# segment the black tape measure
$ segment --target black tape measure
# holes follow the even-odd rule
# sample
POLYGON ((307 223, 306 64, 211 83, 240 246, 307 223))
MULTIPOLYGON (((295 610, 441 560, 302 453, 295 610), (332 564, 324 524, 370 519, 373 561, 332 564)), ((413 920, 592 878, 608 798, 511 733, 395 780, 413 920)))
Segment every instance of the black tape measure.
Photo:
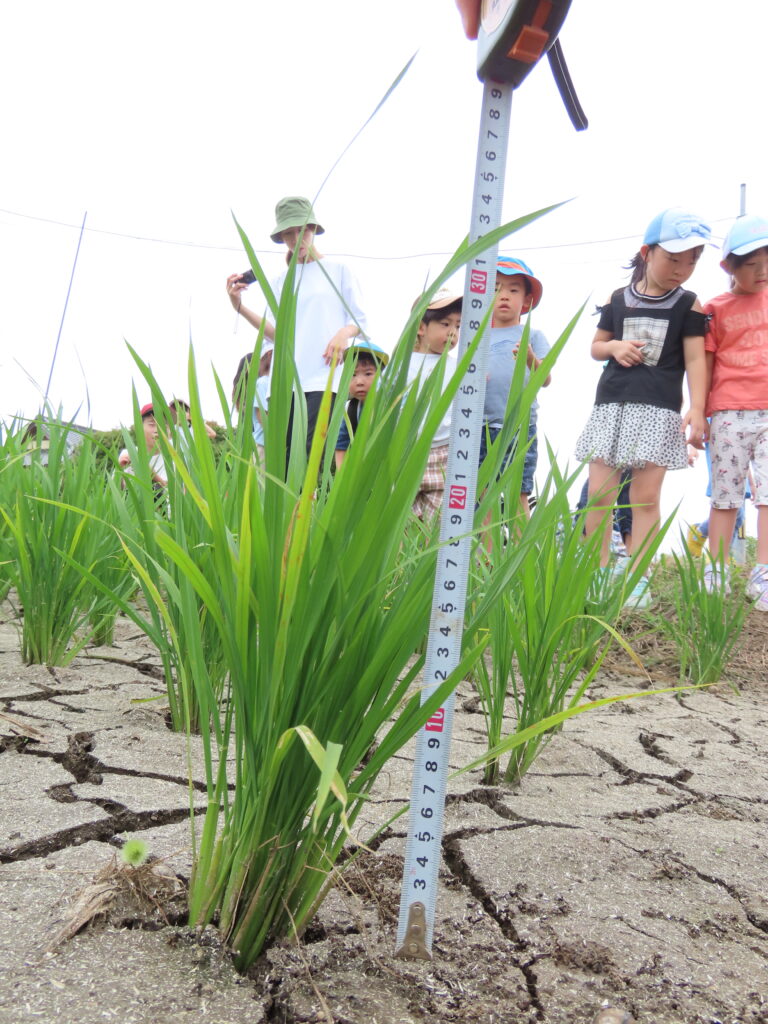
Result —
POLYGON ((558 38, 559 33, 570 7, 571 0, 483 0, 478 40, 478 76, 481 81, 492 81, 511 84, 513 89, 518 87, 546 52, 557 87, 573 125, 578 130, 583 130, 589 125, 575 92, 558 38))

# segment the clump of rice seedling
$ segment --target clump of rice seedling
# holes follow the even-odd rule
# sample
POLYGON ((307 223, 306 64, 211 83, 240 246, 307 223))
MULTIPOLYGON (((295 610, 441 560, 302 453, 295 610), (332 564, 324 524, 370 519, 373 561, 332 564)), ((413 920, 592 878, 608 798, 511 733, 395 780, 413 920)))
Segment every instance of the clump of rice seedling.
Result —
MULTIPOLYGON (((509 745, 510 759, 504 771, 505 782, 516 782, 523 776, 554 732, 536 732, 532 726, 580 703, 613 640, 622 643, 615 628, 626 589, 642 571, 653 552, 649 551, 633 568, 627 583, 614 573, 599 574, 599 534, 584 538, 584 511, 573 517, 568 502, 568 490, 577 474, 563 480, 553 460, 552 469, 530 521, 518 518, 513 528, 517 536, 505 546, 500 534, 478 567, 473 623, 487 634, 492 667, 480 661, 477 685, 486 717, 489 750, 502 745, 506 699, 510 688, 515 719, 513 734, 531 735, 525 742, 509 745)), ((515 501, 519 488, 513 463, 521 473, 524 453, 518 452, 509 471, 508 500, 515 501)), ((487 763, 483 781, 494 784, 500 775, 498 759, 487 763)))
POLYGON ((119 592, 130 585, 126 560, 113 527, 115 494, 103 472, 96 468, 94 447, 89 437, 83 436, 75 450, 71 451, 72 426, 52 417, 38 420, 36 434, 14 435, 5 444, 5 457, 0 468, 0 509, 8 550, 7 576, 23 609, 21 656, 26 663, 67 664, 89 641, 92 631, 88 624, 93 617, 108 614, 101 593, 72 563, 86 565, 94 578, 108 566, 113 589, 119 592))
POLYGON ((679 659, 679 681, 702 684, 719 682, 729 658, 739 641, 751 605, 744 596, 744 581, 740 574, 733 573, 729 583, 727 570, 722 560, 713 560, 707 551, 697 560, 686 546, 681 554, 673 553, 672 583, 669 596, 672 606, 665 614, 649 616, 654 626, 675 643, 679 659), (713 573, 714 583, 709 589, 704 585, 708 567, 713 573))
MULTIPOLYGON (((436 530, 413 523, 411 505, 425 468, 433 435, 460 384, 478 341, 465 354, 444 391, 441 371, 417 389, 407 386, 408 362, 422 308, 414 309, 387 368, 367 397, 351 447, 338 472, 332 477, 333 447, 323 440, 337 435, 344 407, 325 394, 309 456, 302 436, 303 396, 295 394, 294 430, 288 443, 288 423, 296 374, 293 353, 295 263, 290 265, 278 308, 266 288, 276 332, 263 464, 255 462, 249 423, 231 426, 223 390, 219 388, 225 415, 224 459, 217 460, 205 438, 194 360, 190 351, 189 386, 193 443, 183 453, 168 429, 158 439, 168 473, 168 513, 157 515, 147 485, 146 452, 136 437, 137 477, 128 486, 120 527, 123 544, 150 611, 144 616, 120 601, 155 641, 176 681, 170 692, 177 723, 199 728, 205 759, 208 805, 199 844, 193 833, 194 867, 190 888, 190 923, 203 925, 216 920, 237 953, 238 966, 246 969, 269 942, 304 929, 330 883, 333 869, 382 767, 435 711, 475 661, 484 643, 475 641, 476 628, 465 634, 463 662, 423 705, 417 683, 429 618, 439 538, 436 530)), ((435 290, 467 260, 518 225, 506 225, 472 246, 464 245, 434 284, 435 290)), ((505 567, 484 596, 483 613, 488 613, 511 576, 505 567)), ((158 406, 161 395, 148 367, 136 359, 158 406)), ((261 282, 264 275, 244 234, 245 248, 261 282)), ((342 393, 351 375, 351 364, 343 369, 342 393)), ((525 545, 534 545, 536 525, 528 530, 525 545)))
MULTIPOLYGON (((170 512, 167 519, 145 516, 147 544, 136 534, 125 543, 155 622, 161 623, 179 675, 179 700, 196 704, 206 761, 209 802, 190 889, 190 921, 201 925, 216 919, 236 950, 240 967, 247 967, 269 941, 305 927, 329 883, 331 872, 382 766, 428 718, 477 657, 478 647, 469 633, 464 663, 423 706, 415 685, 424 658, 417 656, 428 628, 438 540, 437 530, 413 524, 411 506, 428 456, 432 434, 448 406, 474 350, 468 351, 444 393, 439 374, 419 391, 406 387, 407 366, 420 311, 415 309, 386 371, 367 398, 352 445, 335 478, 331 476, 332 446, 322 447, 325 435, 336 436, 343 411, 342 402, 330 413, 330 393, 326 394, 309 458, 299 429, 294 430, 286 467, 287 426, 295 369, 292 362, 293 266, 278 309, 272 314, 277 330, 263 469, 253 462, 249 429, 227 427, 225 469, 214 459, 210 445, 195 443, 184 457, 161 438, 169 481, 170 512), (224 692, 215 686, 211 660, 227 670, 224 692), (201 615, 205 616, 211 632, 201 636, 201 615)), ((190 354, 189 392, 194 439, 203 429, 194 363, 190 354)), ((443 273, 446 280, 469 253, 466 249, 443 273)), ((156 387, 146 366, 139 364, 153 391, 156 387)), ((342 390, 352 371, 346 366, 342 390)))

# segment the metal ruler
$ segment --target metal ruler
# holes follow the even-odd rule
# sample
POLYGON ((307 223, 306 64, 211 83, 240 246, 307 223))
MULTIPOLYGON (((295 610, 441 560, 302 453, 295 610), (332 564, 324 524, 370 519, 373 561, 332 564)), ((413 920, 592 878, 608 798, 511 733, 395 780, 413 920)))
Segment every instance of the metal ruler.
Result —
MULTIPOLYGON (((422 703, 428 699, 460 662, 472 537, 490 334, 487 329, 459 388, 453 405, 446 481, 441 517, 440 543, 426 653, 422 703)), ((490 74, 505 80, 484 82, 469 239, 473 243, 500 225, 513 90, 551 44, 564 19, 570 0, 485 0, 491 9, 490 32, 479 33, 480 78, 490 74)), ((417 734, 396 952, 397 956, 431 959, 432 943, 454 704, 453 693, 417 734)), ((467 263, 458 356, 464 355, 495 299, 497 245, 493 246, 467 263)))
MULTIPOLYGON (((488 338, 487 331, 461 384, 453 405, 446 481, 441 518, 440 542, 426 655, 422 701, 426 700, 460 662, 475 503, 479 453, 484 407, 488 338)), ((443 825, 444 807, 454 704, 453 694, 418 733, 397 943, 397 955, 430 958, 443 825)), ((484 88, 470 232, 471 242, 500 224, 512 91, 512 85, 486 83, 484 88)), ((497 247, 493 247, 467 264, 458 355, 464 354, 495 298, 497 247)))

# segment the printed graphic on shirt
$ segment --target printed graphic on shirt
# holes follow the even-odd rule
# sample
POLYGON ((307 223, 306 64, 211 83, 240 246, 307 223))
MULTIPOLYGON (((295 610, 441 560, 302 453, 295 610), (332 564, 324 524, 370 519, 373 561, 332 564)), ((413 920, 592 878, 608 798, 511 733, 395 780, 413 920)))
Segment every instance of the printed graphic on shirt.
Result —
POLYGON ((667 333, 669 322, 663 319, 640 317, 626 317, 623 324, 623 338, 629 340, 639 340, 645 342, 641 352, 643 362, 648 365, 657 365, 659 361, 667 333))
POLYGON ((723 317, 723 337, 717 340, 717 359, 724 367, 747 368, 768 365, 768 308, 757 308, 740 313, 734 313, 723 317))

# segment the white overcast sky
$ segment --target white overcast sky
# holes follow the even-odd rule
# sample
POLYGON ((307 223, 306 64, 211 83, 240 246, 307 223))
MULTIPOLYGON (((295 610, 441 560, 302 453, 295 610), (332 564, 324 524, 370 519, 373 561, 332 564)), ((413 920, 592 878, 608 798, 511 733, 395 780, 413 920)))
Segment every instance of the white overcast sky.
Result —
MULTIPOLYGON (((234 211, 272 275, 282 267, 280 251, 269 240, 276 200, 286 194, 314 195, 331 166, 413 52, 418 56, 403 82, 333 173, 315 204, 325 229, 321 251, 349 259, 362 283, 373 341, 391 348, 413 300, 467 232, 482 86, 475 77, 475 46, 464 39, 452 0, 295 0, 291 3, 136 0, 129 5, 46 1, 5 6, 0 41, 0 136, 4 142, 0 191, 0 420, 37 412, 48 379, 83 218, 87 218, 48 399, 82 422, 106 429, 130 420, 132 377, 142 402, 148 395, 126 348, 127 341, 149 362, 168 395, 187 396, 186 365, 190 339, 195 349, 207 416, 221 420, 210 367, 229 385, 238 359, 252 344, 252 332, 236 320, 223 288, 226 275, 247 265, 231 218, 234 211)), ((768 214, 764 104, 768 4, 763 0, 574 0, 560 39, 590 127, 578 135, 568 122, 545 60, 514 95, 504 210, 505 220, 564 199, 570 202, 502 246, 527 260, 544 283, 544 299, 533 320, 553 340, 583 301, 600 301, 626 277, 623 269, 652 215, 668 205, 687 205, 708 219, 720 239, 739 210, 739 185, 746 182, 748 212, 768 214)), ((588 357, 595 320, 585 314, 541 400, 540 427, 566 461, 591 405, 600 367, 588 357)), ((666 504, 688 491, 692 517, 707 510, 698 472, 671 474, 666 504)), ((727 282, 712 249, 688 285, 704 299, 725 289, 727 282)))

